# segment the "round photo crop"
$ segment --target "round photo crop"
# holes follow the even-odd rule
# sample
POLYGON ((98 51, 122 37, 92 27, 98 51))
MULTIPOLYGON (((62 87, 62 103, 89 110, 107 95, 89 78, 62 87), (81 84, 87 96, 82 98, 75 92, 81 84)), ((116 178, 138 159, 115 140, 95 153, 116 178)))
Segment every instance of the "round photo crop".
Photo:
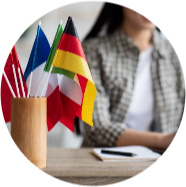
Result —
POLYGON ((159 28, 143 15, 123 6, 111 3, 99 2, 86 2, 73 4, 59 8, 43 16, 33 23, 21 36, 10 52, 5 65, 1 85, 1 101, 3 114, 12 138, 19 149, 33 164, 51 176, 70 183, 86 185, 98 185, 111 184, 131 178, 142 172, 159 159, 169 146, 174 138, 181 122, 184 106, 185 93, 184 78, 179 60, 172 46, 159 28))

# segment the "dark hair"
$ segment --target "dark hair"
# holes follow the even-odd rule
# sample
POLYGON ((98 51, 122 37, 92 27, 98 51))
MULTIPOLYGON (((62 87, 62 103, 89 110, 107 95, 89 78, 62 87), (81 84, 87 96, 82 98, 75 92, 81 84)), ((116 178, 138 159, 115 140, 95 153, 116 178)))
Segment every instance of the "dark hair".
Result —
POLYGON ((88 38, 93 38, 97 37, 105 26, 106 26, 106 34, 110 34, 114 32, 118 27, 120 27, 123 21, 123 15, 122 6, 115 4, 109 3, 105 3, 96 22, 89 33, 87 35, 85 38, 85 40, 90 39, 88 38))

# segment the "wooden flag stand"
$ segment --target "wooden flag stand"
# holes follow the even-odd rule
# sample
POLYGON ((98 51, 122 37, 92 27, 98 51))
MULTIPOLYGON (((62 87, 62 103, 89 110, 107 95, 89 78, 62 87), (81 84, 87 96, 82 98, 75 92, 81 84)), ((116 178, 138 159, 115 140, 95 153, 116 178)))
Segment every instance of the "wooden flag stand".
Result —
POLYGON ((47 99, 45 98, 12 98, 11 101, 11 135, 14 141, 19 148, 26 157, 34 164, 41 169, 46 168, 46 162, 47 142, 47 126, 46 122, 47 114, 47 103, 46 105, 47 99))

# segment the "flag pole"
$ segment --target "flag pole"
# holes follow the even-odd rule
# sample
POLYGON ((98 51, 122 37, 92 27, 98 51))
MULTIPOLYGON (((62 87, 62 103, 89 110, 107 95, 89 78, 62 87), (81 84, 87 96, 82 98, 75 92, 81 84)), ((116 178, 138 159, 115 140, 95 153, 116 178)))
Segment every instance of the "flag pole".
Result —
POLYGON ((37 33, 36 47, 34 53, 34 57, 32 65, 32 68, 30 76, 29 84, 27 98, 29 97, 30 93, 32 79, 33 73, 33 68, 35 61, 36 54, 38 42, 40 28, 41 26, 41 20, 39 23, 39 27, 37 33))
POLYGON ((12 66, 14 77, 16 88, 18 97, 19 99, 20 95, 18 84, 16 73, 15 68, 13 63, 12 66))
POLYGON ((35 99, 37 97, 41 86, 42 81, 43 83, 44 72, 45 71, 43 71, 39 84, 38 88, 36 92, 35 99))
POLYGON ((57 56, 58 56, 58 52, 57 51, 54 57, 53 62, 50 67, 49 72, 47 76, 47 78, 44 85, 43 89, 41 93, 41 96, 39 97, 42 97, 44 93, 46 87, 48 83, 52 70, 56 60, 57 56))
POLYGON ((14 98, 16 97, 16 96, 9 81, 7 76, 4 70, 3 74, 7 83, 8 86, 14 98))
MULTIPOLYGON (((40 97, 44 96, 43 95, 49 80, 53 67, 53 65, 51 64, 48 75, 47 74, 47 78, 44 84, 44 86, 41 93, 40 97)), ((53 64, 55 64, 55 58, 56 60, 55 56, 57 56, 55 53, 54 60, 53 58, 54 62, 53 64)), ((60 25, 62 25, 63 20, 61 18, 60 25)), ((44 70, 43 73, 44 75, 44 70)), ((41 82, 40 81, 40 83, 41 83, 41 82)))
POLYGON ((25 94, 23 83, 21 72, 19 66, 18 68, 18 72, 21 85, 23 95, 24 99, 26 97, 25 94))
POLYGON ((32 79, 33 73, 33 71, 31 71, 29 83, 28 89, 27 98, 29 98, 31 86, 32 79))
POLYGON ((51 66, 49 72, 47 76, 47 78, 44 85, 43 89, 40 96, 41 98, 43 96, 44 92, 49 80, 53 67, 51 64, 51 66))

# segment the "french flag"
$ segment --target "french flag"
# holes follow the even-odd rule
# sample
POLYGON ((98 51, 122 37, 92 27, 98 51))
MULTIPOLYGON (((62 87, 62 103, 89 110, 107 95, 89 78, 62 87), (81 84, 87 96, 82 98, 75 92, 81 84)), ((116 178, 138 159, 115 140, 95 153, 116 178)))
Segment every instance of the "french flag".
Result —
POLYGON ((44 67, 50 51, 50 46, 48 41, 40 25, 40 23, 38 26, 37 33, 32 49, 29 59, 26 69, 24 73, 24 78, 26 82, 28 90, 28 97, 31 96, 35 96, 39 85, 44 67))
MULTIPOLYGON (((33 97, 37 96, 41 96, 42 90, 43 89, 40 89, 38 93, 38 88, 43 88, 44 88, 45 82, 47 78, 48 72, 44 72, 44 68, 47 60, 49 56, 50 50, 50 45, 45 34, 44 33, 40 25, 40 23, 38 26, 37 33, 32 49, 26 69, 24 73, 24 77, 28 88, 28 98, 29 96, 33 97)), ((61 103, 58 99, 59 90, 58 85, 57 75, 52 75, 51 77, 50 75, 49 83, 45 89, 43 95, 47 97, 47 121, 48 131, 50 131, 55 125, 59 120, 62 108, 61 103)))

